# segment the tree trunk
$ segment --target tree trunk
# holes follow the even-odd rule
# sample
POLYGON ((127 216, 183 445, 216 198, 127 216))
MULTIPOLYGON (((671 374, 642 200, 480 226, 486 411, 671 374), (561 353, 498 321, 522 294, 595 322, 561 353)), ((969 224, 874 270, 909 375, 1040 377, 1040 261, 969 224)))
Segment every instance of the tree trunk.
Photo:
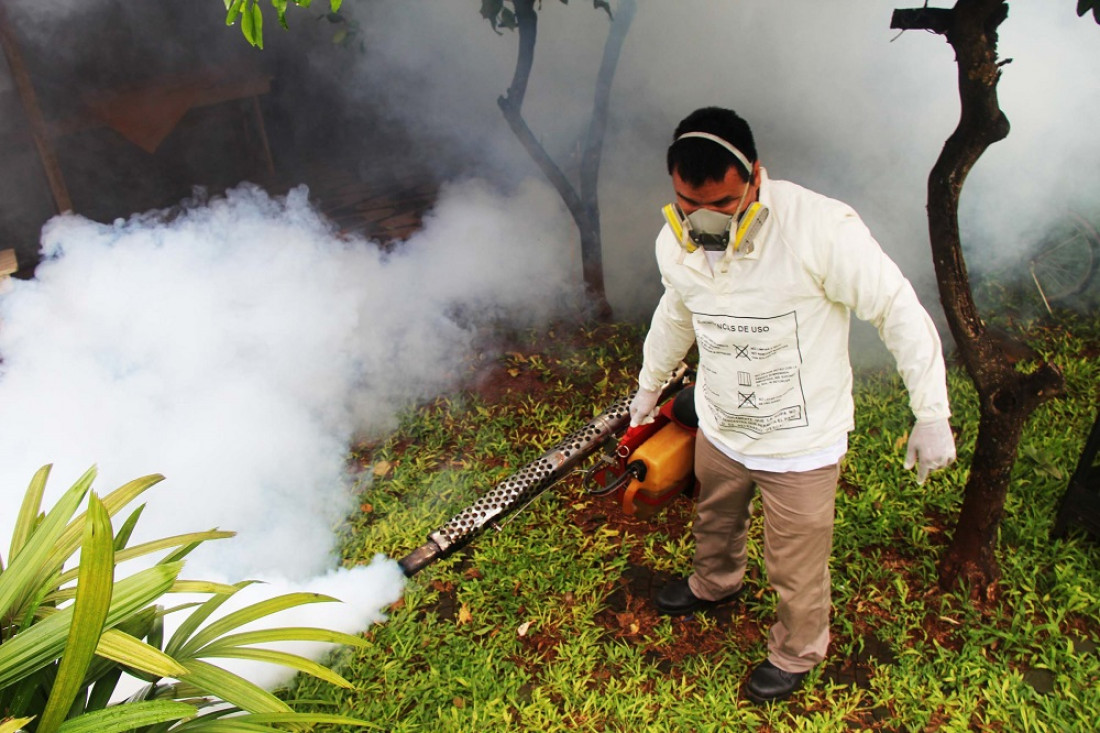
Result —
POLYGON ((584 279, 591 292, 596 294, 597 317, 604 321, 612 319, 612 312, 606 297, 604 282, 600 217, 598 198, 598 176, 607 122, 611 89, 621 51, 636 11, 636 0, 621 0, 609 31, 596 81, 593 109, 582 153, 580 176, 580 196, 585 208, 586 229, 581 229, 581 250, 584 279))
POLYGON ((514 4, 519 38, 517 61, 513 79, 505 96, 499 98, 498 103, 507 122, 519 141, 562 198, 579 231, 583 279, 596 318, 605 321, 612 319, 612 308, 607 300, 602 260, 602 244, 598 198, 598 174, 606 125, 611 87, 621 50, 636 9, 635 0, 621 0, 616 18, 612 21, 597 79, 594 104, 582 153, 579 192, 537 139, 522 116, 522 107, 532 67, 537 36, 537 13, 534 8, 534 0, 515 0, 514 4))
POLYGON ((999 105, 996 88, 1001 66, 996 57, 997 29, 1007 16, 1008 8, 1006 0, 958 0, 953 9, 895 10, 892 28, 929 30, 944 35, 956 52, 961 109, 960 123, 947 141, 928 178, 928 213, 930 240, 941 301, 962 361, 978 392, 981 414, 975 451, 954 536, 940 564, 940 585, 948 590, 963 584, 975 598, 994 598, 999 569, 994 552, 1011 471, 1025 421, 1041 403, 1063 392, 1063 378, 1056 366, 1044 362, 1028 374, 1015 368, 1019 361, 1008 356, 1003 339, 985 328, 974 302, 962 253, 958 222, 958 203, 965 177, 988 146, 1006 137, 1010 126, 999 105))

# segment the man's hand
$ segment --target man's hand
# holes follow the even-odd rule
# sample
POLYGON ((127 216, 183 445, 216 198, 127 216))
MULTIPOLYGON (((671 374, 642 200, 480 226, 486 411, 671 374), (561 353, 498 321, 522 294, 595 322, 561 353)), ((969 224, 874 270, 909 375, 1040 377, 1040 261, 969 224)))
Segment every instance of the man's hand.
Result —
POLYGON ((948 419, 941 420, 917 421, 911 431, 908 444, 904 468, 909 469, 917 465, 917 484, 922 484, 930 472, 950 465, 956 458, 956 449, 953 435, 948 419))
POLYGON ((653 422, 656 412, 657 403, 660 393, 655 390, 649 390, 640 388, 633 398, 629 407, 630 419, 630 427, 646 424, 653 422))

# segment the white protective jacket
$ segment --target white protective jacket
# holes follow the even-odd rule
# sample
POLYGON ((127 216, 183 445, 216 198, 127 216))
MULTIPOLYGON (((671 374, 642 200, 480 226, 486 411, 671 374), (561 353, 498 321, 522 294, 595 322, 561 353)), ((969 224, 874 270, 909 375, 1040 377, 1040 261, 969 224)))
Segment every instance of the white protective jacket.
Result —
POLYGON ((852 374, 848 352, 850 312, 873 324, 895 359, 909 393, 911 408, 917 419, 944 419, 950 416, 941 343, 934 324, 898 267, 887 257, 853 208, 787 181, 770 181, 761 169, 760 201, 770 211, 749 252, 734 253, 732 245, 712 270, 702 249, 687 253, 667 223, 656 239, 656 254, 665 292, 657 307, 645 342, 639 384, 642 389, 658 389, 694 343, 698 341, 699 365, 695 394, 700 426, 708 438, 738 455, 763 458, 789 458, 820 452, 841 443, 853 426, 852 374))

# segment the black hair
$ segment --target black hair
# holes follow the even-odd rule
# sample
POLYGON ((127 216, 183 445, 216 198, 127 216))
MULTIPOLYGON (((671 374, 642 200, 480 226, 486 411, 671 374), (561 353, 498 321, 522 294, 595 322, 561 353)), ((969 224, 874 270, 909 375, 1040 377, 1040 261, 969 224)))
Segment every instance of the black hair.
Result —
POLYGON ((757 152, 752 132, 747 122, 732 110, 716 107, 704 107, 696 110, 681 121, 675 130, 673 141, 667 152, 667 164, 669 175, 676 171, 682 180, 693 186, 699 186, 709 181, 722 181, 730 167, 734 167, 746 182, 751 181, 752 171, 745 169, 742 163, 726 149, 713 141, 702 138, 690 138, 679 140, 680 136, 689 132, 706 132, 720 137, 742 152, 752 165, 757 159, 757 152))

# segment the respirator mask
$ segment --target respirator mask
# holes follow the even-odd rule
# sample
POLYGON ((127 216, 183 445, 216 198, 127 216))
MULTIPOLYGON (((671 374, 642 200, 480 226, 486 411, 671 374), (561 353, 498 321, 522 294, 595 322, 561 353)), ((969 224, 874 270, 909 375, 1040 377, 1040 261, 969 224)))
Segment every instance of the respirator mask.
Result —
POLYGON ((754 239, 768 217, 768 209, 759 202, 755 202, 737 217, 708 209, 699 209, 686 216, 678 204, 672 203, 665 206, 662 212, 682 247, 690 253, 698 249, 721 252, 727 250, 732 240, 734 253, 747 254, 754 250, 754 239))
MULTIPOLYGON (((757 200, 737 216, 704 208, 697 209, 687 216, 678 204, 672 203, 665 206, 662 212, 681 245, 689 253, 701 248, 707 251, 720 252, 727 250, 732 240, 734 253, 746 254, 754 250, 753 240, 768 217, 768 209, 757 200)), ((677 141, 686 138, 703 138, 719 144, 733 155, 751 175, 754 167, 740 151, 724 139, 706 132, 689 132, 680 136, 677 141)), ((739 212, 751 186, 745 189, 736 208, 739 212)))

